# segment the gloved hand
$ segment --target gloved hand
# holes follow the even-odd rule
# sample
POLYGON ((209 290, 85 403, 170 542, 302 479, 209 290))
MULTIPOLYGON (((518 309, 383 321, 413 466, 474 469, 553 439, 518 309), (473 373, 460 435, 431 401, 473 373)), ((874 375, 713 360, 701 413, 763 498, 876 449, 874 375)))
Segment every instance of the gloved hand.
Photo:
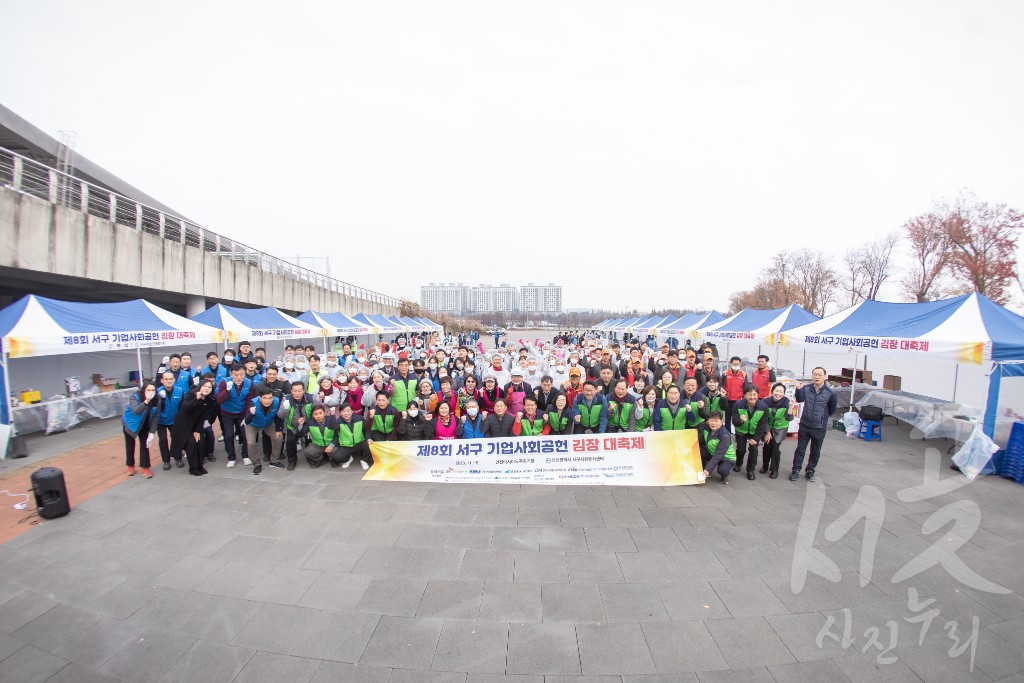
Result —
POLYGON ((148 449, 152 444, 155 438, 155 434, 154 433, 150 433, 147 438, 146 441, 146 445, 148 449))

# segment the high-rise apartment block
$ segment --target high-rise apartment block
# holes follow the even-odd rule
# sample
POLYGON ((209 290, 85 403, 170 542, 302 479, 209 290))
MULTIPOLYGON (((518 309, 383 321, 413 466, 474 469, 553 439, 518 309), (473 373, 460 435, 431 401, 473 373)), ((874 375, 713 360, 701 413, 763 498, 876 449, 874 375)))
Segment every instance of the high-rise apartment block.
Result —
POLYGON ((475 313, 515 312, 543 314, 547 313, 556 314, 562 312, 562 287, 558 285, 536 285, 532 283, 519 287, 507 284, 492 285, 486 284, 470 287, 460 283, 430 283, 421 287, 420 304, 424 309, 459 315, 475 313))

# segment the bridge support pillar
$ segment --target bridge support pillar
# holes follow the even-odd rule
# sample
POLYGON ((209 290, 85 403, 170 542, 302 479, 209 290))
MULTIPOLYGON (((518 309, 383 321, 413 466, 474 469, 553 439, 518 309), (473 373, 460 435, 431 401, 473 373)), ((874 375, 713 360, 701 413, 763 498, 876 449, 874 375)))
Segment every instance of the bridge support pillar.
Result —
POLYGON ((186 317, 192 317, 201 313, 207 309, 205 297, 194 295, 186 295, 185 302, 186 317))

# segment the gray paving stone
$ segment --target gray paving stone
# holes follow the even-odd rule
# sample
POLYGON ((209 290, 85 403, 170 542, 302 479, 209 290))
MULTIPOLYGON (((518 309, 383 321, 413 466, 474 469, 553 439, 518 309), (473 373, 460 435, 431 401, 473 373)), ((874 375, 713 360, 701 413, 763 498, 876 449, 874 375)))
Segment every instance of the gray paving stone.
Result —
POLYGON ((731 668, 746 668, 776 664, 792 663, 796 661, 775 632, 763 617, 725 619, 704 622, 731 668))
POLYGON ((161 679, 161 683, 194 683, 199 680, 208 683, 229 683, 234 679, 254 654, 253 650, 210 643, 205 643, 200 641, 187 651, 161 679))
POLYGON ((538 551, 540 543, 540 529, 535 527, 509 527, 495 526, 492 532, 490 550, 517 551, 538 551))
POLYGON ((545 683, 545 677, 538 675, 516 675, 498 674, 476 673, 468 673, 467 683, 545 683))
POLYGON ((289 605, 296 605, 322 573, 319 571, 278 567, 255 584, 245 596, 246 599, 261 602, 268 602, 289 605))
POLYGON ((581 508, 571 509, 565 508, 560 510, 560 523, 563 528, 600 528, 605 526, 604 518, 600 508, 581 508))
POLYGON ((735 579, 756 578, 765 578, 773 576, 781 576, 782 572, 757 548, 748 549, 715 550, 714 553, 731 577, 735 579))
POLYGON ((588 550, 588 546, 584 530, 580 528, 547 527, 540 530, 540 551, 574 552, 584 552, 588 550))
POLYGON ((518 512, 517 523, 519 527, 560 527, 561 524, 559 515, 559 511, 557 507, 549 507, 527 508, 520 507, 518 512))
POLYGON ((805 661, 789 664, 768 666, 768 670, 777 683, 816 683, 822 681, 842 680, 845 676, 833 660, 818 660, 816 661, 805 661))
POLYGON ((608 622, 619 623, 657 621, 668 621, 669 617, 664 607, 659 594, 655 586, 644 584, 601 584, 600 593, 608 622))
POLYGON ((321 608, 339 611, 354 611, 372 581, 372 576, 366 575, 324 571, 296 604, 303 607, 321 608))
POLYGON ((543 618, 544 622, 597 622, 605 620, 605 614, 597 584, 571 584, 542 584, 542 596, 543 618))
MULTIPOLYGON (((230 561, 193 588, 193 592, 231 597, 242 598, 253 588, 249 579, 253 566, 259 566, 259 564, 248 561, 230 561)), ((187 590, 175 591, 181 593, 192 592, 187 590)), ((170 590, 161 596, 166 596, 170 590)))
POLYGON ((445 539, 444 547, 454 549, 472 549, 485 550, 490 548, 491 538, 494 529, 489 526, 450 526, 445 539))
POLYGON ((4 634, 0 634, 0 661, 12 654, 19 649, 25 646, 25 643, 11 636, 4 634))
POLYGON ((362 655, 359 663, 365 665, 421 670, 428 670, 444 621, 433 619, 418 619, 384 616, 381 620, 362 655))
POLYGON ((222 569, 227 563, 223 560, 187 555, 157 576, 153 581, 156 585, 183 590, 192 590, 222 569))
POLYGON ((613 505, 608 507, 602 506, 600 509, 604 522, 604 526, 610 528, 640 528, 646 526, 646 522, 639 510, 634 508, 619 508, 613 505))
POLYGON ((98 672, 119 679, 138 681, 156 681, 174 665, 180 657, 196 643, 194 639, 163 631, 145 630, 104 663, 98 672))
POLYGON ((686 621, 731 618, 729 611, 709 583, 705 581, 696 581, 657 585, 657 589, 667 613, 672 621, 686 621))
POLYGON ((635 545, 640 552, 665 552, 671 550, 683 553, 684 548, 671 528, 629 528, 630 534, 635 545))
POLYGON ((351 569, 352 573, 367 574, 380 577, 388 575, 396 577, 403 576, 415 552, 414 548, 395 548, 383 546, 370 546, 363 553, 360 558, 351 569))
POLYGON ((459 576, 464 554, 463 550, 439 548, 417 548, 405 571, 406 576, 417 578, 436 579, 447 579, 454 580, 459 576))
POLYGON ((480 507, 474 520, 473 524, 477 526, 512 527, 517 525, 518 510, 514 507, 480 507))
POLYGON ((514 577, 515 553, 511 551, 481 550, 467 550, 464 556, 459 578, 461 580, 490 581, 512 581, 514 577))
POLYGON ((428 548, 442 548, 448 529, 443 525, 415 524, 408 524, 395 543, 395 547, 428 548))
POLYGON ((921 679, 904 663, 898 660, 889 664, 879 664, 876 659, 877 656, 863 656, 854 652, 851 656, 828 660, 845 676, 851 681, 855 682, 902 683, 920 683, 921 679))
POLYGON ((347 572, 351 571, 367 549, 365 545, 357 545, 325 539, 313 545, 313 550, 300 566, 305 569, 341 572, 347 572))
POLYGON ((472 525, 477 513, 477 507, 472 505, 463 505, 457 506, 444 505, 436 507, 432 517, 430 519, 431 523, 437 524, 454 525, 472 525))
POLYGON ((69 663, 54 675, 46 679, 46 683, 117 683, 116 679, 92 671, 74 663, 69 663))
MULTIPOLYGON (((798 662, 813 661, 851 655, 849 647, 852 643, 845 641, 838 643, 834 639, 822 638, 820 648, 817 643, 817 637, 827 625, 826 617, 819 613, 805 613, 793 615, 781 615, 769 616, 765 618, 798 662)), ((842 633, 842 625, 833 628, 833 632, 842 633)))
POLYGON ((430 668, 435 670, 465 672, 500 673, 505 672, 508 635, 508 624, 502 623, 479 621, 465 621, 446 619, 430 668))
POLYGON ((616 553, 610 552, 591 552, 589 553, 566 553, 566 562, 571 583, 620 583, 624 581, 616 553))
POLYGON ((637 550, 628 528, 589 528, 585 529, 589 552, 633 552, 637 550))
POLYGON ((738 618, 782 614, 789 614, 785 606, 760 579, 755 578, 736 580, 711 580, 711 585, 722 600, 732 616, 738 618))
POLYGON ((290 654, 296 657, 303 657, 315 660, 329 660, 357 664, 381 618, 377 615, 337 612, 323 609, 313 620, 307 633, 292 650, 290 654))
POLYGON ((278 683, 284 681, 291 683, 308 683, 316 672, 321 662, 317 660, 283 655, 265 652, 257 652, 248 662, 235 679, 233 683, 278 683))
POLYGON ((425 671, 401 669, 395 669, 388 683, 465 683, 467 677, 466 673, 447 672, 437 671, 425 671))
POLYGON ((506 674, 560 675, 572 675, 581 673, 575 628, 573 624, 521 624, 511 623, 509 628, 506 674))
POLYGON ((69 605, 58 605, 38 617, 28 624, 13 633, 14 637, 48 652, 68 662, 73 662, 95 670, 128 643, 137 632, 130 623, 111 619, 69 605))
POLYGON ((674 674, 698 671, 712 671, 729 668, 726 660, 704 623, 699 621, 665 623, 646 623, 642 625, 647 644, 659 674, 674 674))
POLYGON ((672 566, 668 561, 664 553, 660 552, 642 552, 630 553, 617 553, 618 562, 624 578, 627 583, 649 583, 653 584, 672 583, 679 580, 672 566))
POLYGON ((515 556, 514 582, 543 583, 564 583, 569 581, 564 552, 517 552, 515 556))
POLYGON ((0 632, 7 633, 13 633, 60 603, 50 598, 31 591, 24 591, 0 605, 0 632))
POLYGON ((630 675, 621 677, 622 683, 698 683, 697 673, 686 673, 684 674, 667 674, 663 675, 659 674, 649 675, 630 675))
POLYGON ((201 606, 176 628, 177 633, 199 640, 213 642, 228 645, 247 623, 259 612, 263 604, 242 599, 219 596, 205 596, 201 606))
POLYGON ((508 622, 541 622, 543 613, 542 608, 541 585, 527 583, 485 582, 478 619, 508 622))
POLYGON ((402 616, 414 616, 427 585, 427 579, 391 577, 377 577, 372 580, 356 607, 356 611, 381 615, 402 616))
POLYGON ((288 655, 307 635, 320 613, 319 609, 306 608, 268 603, 247 623, 231 642, 234 646, 288 655))
POLYGON ((434 579, 429 581, 416 613, 417 617, 460 619, 475 619, 478 615, 483 587, 482 582, 472 581, 451 581, 434 579))
POLYGON ((682 552, 668 551, 664 553, 666 558, 673 567, 677 576, 682 581, 693 581, 729 578, 729 574, 712 551, 688 551, 682 552))
POLYGON ((66 666, 67 660, 57 657, 30 645, 25 645, 0 662, 0 680, 21 683, 41 683, 47 680, 66 666))
MULTIPOLYGON (((720 533, 716 527, 709 522, 701 524, 690 518, 691 527, 673 527, 674 532, 686 551, 693 552, 721 549, 731 549, 732 545, 720 533)), ((720 519, 720 515, 714 509, 701 511, 714 521, 720 519)))
POLYGON ((392 673, 392 669, 384 667, 376 667, 327 661, 322 661, 312 679, 310 683, 336 683, 340 681, 347 683, 387 683, 392 673))
POLYGON ((645 507, 639 509, 649 528, 662 528, 681 527, 686 526, 689 522, 683 511, 673 507, 645 507))
POLYGON ((576 628, 581 665, 583 674, 591 675, 653 674, 657 672, 642 631, 639 624, 633 623, 625 624, 578 624, 576 628))
POLYGON ((697 672, 697 676, 699 683, 775 683, 773 678, 765 666, 750 668, 703 672, 697 672))

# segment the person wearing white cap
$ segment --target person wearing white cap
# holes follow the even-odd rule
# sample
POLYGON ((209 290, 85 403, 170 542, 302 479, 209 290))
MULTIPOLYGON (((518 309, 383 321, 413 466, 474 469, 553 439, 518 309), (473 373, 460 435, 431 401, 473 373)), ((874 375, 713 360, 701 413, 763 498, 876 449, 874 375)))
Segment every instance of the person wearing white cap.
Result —
POLYGON ((491 367, 487 369, 485 374, 490 374, 494 376, 499 388, 507 385, 511 380, 511 376, 508 370, 504 370, 505 356, 499 352, 495 352, 490 356, 491 367))
POLYGON ((338 355, 333 351, 331 351, 326 354, 326 358, 323 369, 332 380, 337 379, 338 375, 342 372, 343 368, 338 362, 338 355))
POLYGON ((296 365, 294 356, 286 356, 284 360, 283 370, 280 374, 281 378, 290 384, 297 381, 302 382, 305 386, 306 374, 298 369, 296 365))
POLYGON ((530 384, 523 381, 525 374, 523 370, 519 367, 515 367, 510 371, 511 381, 504 387, 502 395, 506 398, 509 409, 513 415, 517 414, 523 411, 525 398, 528 396, 533 397, 533 390, 530 384))

